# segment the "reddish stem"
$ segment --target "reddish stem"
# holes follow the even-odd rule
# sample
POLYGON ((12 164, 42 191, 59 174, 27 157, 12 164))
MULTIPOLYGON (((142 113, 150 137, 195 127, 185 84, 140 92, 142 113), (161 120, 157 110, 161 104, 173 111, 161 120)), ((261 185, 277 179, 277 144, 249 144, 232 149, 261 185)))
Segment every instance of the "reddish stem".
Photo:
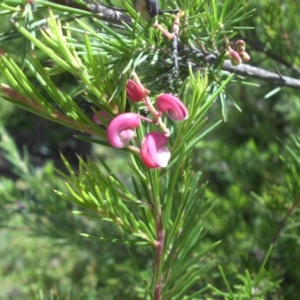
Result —
POLYGON ((164 231, 162 227, 162 219, 161 210, 159 209, 156 223, 157 237, 157 245, 156 252, 155 269, 156 273, 154 297, 154 300, 159 300, 161 299, 162 279, 161 271, 162 257, 164 245, 164 235, 165 235, 164 231))

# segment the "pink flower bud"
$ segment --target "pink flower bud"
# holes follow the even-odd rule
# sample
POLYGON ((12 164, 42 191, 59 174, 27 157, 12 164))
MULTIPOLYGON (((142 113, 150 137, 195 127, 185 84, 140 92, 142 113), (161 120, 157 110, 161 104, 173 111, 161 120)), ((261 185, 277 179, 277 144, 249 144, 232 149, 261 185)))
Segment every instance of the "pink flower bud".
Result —
POLYGON ((133 138, 135 134, 134 128, 137 128, 140 124, 140 117, 138 114, 132 113, 123 113, 114 118, 110 123, 107 129, 107 137, 109 144, 116 148, 122 148, 126 147, 133 138))
POLYGON ((243 51, 245 51, 246 43, 245 44, 244 40, 238 40, 234 45, 234 50, 235 50, 239 53, 243 51))
POLYGON ((187 109, 184 105, 178 98, 171 94, 160 94, 157 99, 157 102, 156 102, 158 110, 162 112, 167 112, 168 116, 172 119, 176 121, 182 121, 188 118, 189 114, 187 109))
POLYGON ((163 133, 157 132, 149 132, 145 137, 142 144, 140 153, 142 161, 147 167, 152 168, 166 167, 168 164, 171 155, 169 150, 163 146, 167 145, 168 139, 163 133))
POLYGON ((250 57, 248 53, 244 51, 243 51, 239 53, 240 57, 242 58, 243 62, 248 62, 250 59, 250 57))
POLYGON ((128 98, 135 102, 137 102, 142 101, 142 100, 145 96, 145 91, 143 91, 139 85, 139 84, 134 81, 130 79, 127 82, 126 89, 128 98))
POLYGON ((242 60, 238 53, 234 50, 231 50, 230 53, 231 58, 231 62, 233 66, 237 66, 241 64, 242 62, 242 60))

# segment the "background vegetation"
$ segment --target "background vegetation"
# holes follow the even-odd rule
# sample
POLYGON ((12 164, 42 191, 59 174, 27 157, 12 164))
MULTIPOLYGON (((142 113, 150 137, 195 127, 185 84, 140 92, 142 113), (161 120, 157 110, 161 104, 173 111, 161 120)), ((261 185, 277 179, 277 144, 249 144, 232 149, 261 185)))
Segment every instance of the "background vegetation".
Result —
MULTIPOLYGON (((241 109, 228 105, 228 120, 218 127, 196 146, 193 159, 193 169, 202 171, 201 181, 208 182, 206 194, 209 199, 218 199, 205 224, 208 232, 203 242, 209 244, 219 240, 223 240, 206 259, 213 267, 204 278, 199 279, 199 288, 211 285, 224 292, 211 288, 204 293, 203 299, 236 299, 232 292, 241 289, 252 289, 250 276, 260 282, 261 289, 273 287, 262 299, 298 299, 300 291, 300 232, 299 228, 300 176, 299 132, 300 118, 300 102, 298 90, 264 82, 260 79, 246 78, 248 82, 258 83, 258 87, 231 83, 226 89, 241 109), (264 269, 260 269, 265 257, 269 257, 264 269)), ((114 227, 71 214, 77 207, 64 201, 51 191, 54 189, 65 190, 63 180, 57 176, 53 167, 62 168, 58 150, 62 151, 71 163, 77 166, 76 153, 102 157, 126 178, 126 162, 112 151, 99 146, 91 148, 89 144, 76 140, 73 131, 41 119, 1 100, 0 108, 1 135, 0 188, 0 299, 139 299, 142 294, 141 282, 125 246, 117 246, 83 238, 79 234, 83 232, 98 235, 102 232, 114 233, 114 227)), ((300 33, 299 6, 293 1, 252 1, 244 0, 243 5, 245 11, 256 8, 254 15, 244 23, 255 28, 251 31, 240 31, 240 35, 247 43, 247 50, 251 57, 251 65, 297 78, 300 73, 300 33)), ((151 271, 151 255, 142 248, 136 248, 144 264, 142 268, 145 276, 151 271)), ((209 112, 209 122, 213 124, 220 119, 221 105, 217 101, 209 112)), ((20 41, 16 40, 12 43, 0 42, 0 47, 15 54, 17 60, 20 41)), ((8 21, 2 22, 0 32, 9 29, 8 21)), ((66 77, 64 82, 66 90, 70 83, 66 77)))

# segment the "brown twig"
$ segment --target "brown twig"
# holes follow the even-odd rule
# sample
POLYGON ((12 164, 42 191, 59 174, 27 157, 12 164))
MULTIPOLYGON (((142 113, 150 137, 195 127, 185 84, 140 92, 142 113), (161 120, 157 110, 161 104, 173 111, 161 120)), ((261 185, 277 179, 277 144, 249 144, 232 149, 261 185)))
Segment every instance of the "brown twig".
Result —
MULTIPOLYGON (((239 75, 251 77, 263 80, 264 81, 270 82, 276 85, 281 86, 285 86, 297 89, 300 89, 300 80, 291 77, 279 75, 276 73, 272 72, 246 64, 241 64, 237 66, 233 66, 229 60, 225 60, 222 67, 222 70, 237 74, 239 75)), ((211 65, 218 59, 218 55, 211 53, 204 53, 199 50, 194 49, 191 51, 196 51, 196 56, 197 54, 198 59, 211 65)))
POLYGON ((76 2, 73 0, 49 0, 52 2, 60 4, 64 6, 67 6, 77 8, 88 11, 95 14, 97 17, 105 21, 117 24, 121 24, 124 22, 128 24, 131 24, 131 18, 127 15, 123 13, 122 14, 122 10, 115 8, 99 4, 100 3, 90 2, 85 2, 85 5, 81 5, 76 2))
POLYGON ((271 58, 281 64, 285 66, 291 70, 298 75, 300 75, 300 68, 297 67, 292 64, 283 57, 280 53, 278 54, 271 50, 265 49, 262 44, 261 44, 257 41, 255 42, 251 40, 247 40, 247 44, 250 45, 251 50, 253 50, 258 52, 262 52, 267 56, 265 57, 271 58))

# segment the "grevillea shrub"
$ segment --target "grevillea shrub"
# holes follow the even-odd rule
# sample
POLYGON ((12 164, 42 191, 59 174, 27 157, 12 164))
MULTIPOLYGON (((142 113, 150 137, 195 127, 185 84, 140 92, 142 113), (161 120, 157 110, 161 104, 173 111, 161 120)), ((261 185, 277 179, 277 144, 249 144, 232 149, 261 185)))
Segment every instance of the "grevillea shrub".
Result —
MULTIPOLYGON (((262 63, 267 63, 265 55, 275 57, 287 67, 293 61, 293 72, 297 72, 295 56, 285 61, 273 51, 287 40, 293 43, 295 39, 281 30, 285 23, 272 30, 267 25, 261 24, 276 42, 272 48, 267 42, 269 37, 257 42, 259 35, 248 44, 251 35, 239 33, 238 29, 252 29, 246 25, 253 12, 244 2, 222 1, 164 1, 160 6, 169 13, 157 16, 147 24, 134 9, 130 1, 121 1, 125 12, 90 2, 40 1, 35 4, 31 1, 21 3, 5 0, 0 5, 1 18, 6 16, 10 27, 0 34, 1 45, 0 54, 0 97, 43 117, 79 131, 76 137, 101 148, 101 155, 82 158, 78 152, 78 168, 72 168, 66 158, 61 156, 68 172, 58 171, 65 181, 65 190, 57 188, 53 191, 59 196, 78 205, 75 213, 81 221, 90 216, 98 224, 108 224, 114 229, 94 231, 87 229, 82 238, 96 239, 117 249, 120 244, 126 249, 134 267, 114 268, 115 278, 128 271, 128 280, 132 285, 121 284, 120 293, 124 299, 225 299, 267 299, 278 287, 282 274, 289 273, 289 278, 298 271, 288 272, 294 265, 276 267, 277 272, 269 273, 267 261, 271 256, 271 245, 278 240, 290 215, 297 210, 298 198, 297 154, 290 148, 284 146, 294 164, 286 163, 289 171, 285 188, 272 188, 273 201, 289 212, 280 216, 267 215, 271 220, 268 224, 264 214, 274 203, 252 192, 271 172, 247 177, 249 169, 264 160, 277 161, 270 155, 260 157, 254 141, 243 151, 236 151, 232 146, 243 142, 235 140, 260 126, 261 120, 256 111, 247 111, 251 103, 243 100, 244 110, 239 109, 240 95, 246 96, 245 87, 247 75, 269 80, 277 84, 300 87, 298 80, 265 71, 249 65, 250 56, 262 63), (218 126, 224 130, 230 128, 233 132, 211 141, 208 137, 218 126), (269 224, 284 224, 276 227, 269 242, 261 232, 269 231, 269 224), (234 185, 243 177, 256 180, 256 185, 234 185), (256 265, 250 271, 241 263, 255 256, 256 265), (243 113, 244 119, 229 126, 230 116, 243 113), (241 158, 246 157, 242 170, 236 173, 234 166, 241 158), (218 203, 219 194, 215 191, 226 191, 226 195, 218 203), (249 233, 258 228, 257 236, 248 239, 249 233), (244 198, 251 194, 256 200, 255 204, 244 198), (257 215, 252 212, 263 204, 266 210, 260 209, 257 215), (251 130, 243 124, 251 118, 251 130), (246 228, 242 235, 232 233, 246 228), (207 185, 215 187, 207 193, 207 185), (124 164, 118 165, 119 159, 124 159, 124 164), (236 201, 230 201, 233 194, 236 201), (245 208, 247 201, 252 204, 245 208)), ((111 268, 113 259, 100 266, 98 270, 111 268)), ((278 109, 275 103, 269 101, 270 108, 276 107, 276 114, 287 109, 278 109)), ((102 283, 93 282, 93 289, 102 289, 102 283)), ((273 16, 273 9, 268 11, 275 21, 285 14, 273 16)), ((276 119, 276 125, 285 127, 287 120, 280 122, 276 119)), ((298 245, 297 233, 293 232, 288 238, 293 237, 298 245)), ((296 220, 288 229, 298 228, 296 220)), ((153 6, 135 7, 139 11, 153 6)), ((247 93, 258 93, 259 87, 247 93)), ((271 4, 279 9, 285 5, 271 4)), ((275 95, 276 89, 265 98, 275 95)), ((299 48, 293 45, 291 53, 299 48)), ((275 154, 277 147, 270 147, 275 154)), ((271 262, 279 262, 276 256, 271 262)), ((52 230, 57 223, 51 222, 52 230)), ((259 134, 252 139, 258 141, 259 134)))

